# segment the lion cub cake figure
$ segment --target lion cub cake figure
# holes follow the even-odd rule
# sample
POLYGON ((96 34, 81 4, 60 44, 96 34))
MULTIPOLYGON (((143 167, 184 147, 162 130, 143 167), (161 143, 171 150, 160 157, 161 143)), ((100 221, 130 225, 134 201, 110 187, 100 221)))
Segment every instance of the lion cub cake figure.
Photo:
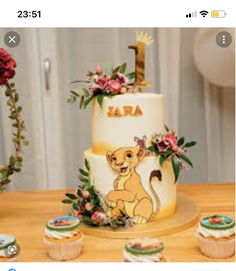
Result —
POLYGON ((145 156, 145 149, 138 145, 134 147, 126 147, 118 149, 113 152, 111 151, 107 152, 106 156, 109 163, 114 172, 119 175, 114 182, 114 190, 109 192, 106 199, 108 206, 112 208, 111 213, 111 217, 116 217, 122 212, 129 216, 135 224, 144 224, 159 212, 160 208, 160 201, 152 186, 152 181, 150 178, 149 182, 150 188, 155 198, 157 203, 157 207, 155 211, 153 205, 152 200, 142 184, 140 175, 136 172, 136 168, 145 156))

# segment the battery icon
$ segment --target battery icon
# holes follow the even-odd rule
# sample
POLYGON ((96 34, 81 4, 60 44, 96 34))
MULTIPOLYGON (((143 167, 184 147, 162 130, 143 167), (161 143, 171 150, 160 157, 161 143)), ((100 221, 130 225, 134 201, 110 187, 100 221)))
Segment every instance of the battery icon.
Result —
POLYGON ((211 17, 214 18, 224 18, 226 16, 226 12, 223 10, 215 10, 211 11, 211 17))

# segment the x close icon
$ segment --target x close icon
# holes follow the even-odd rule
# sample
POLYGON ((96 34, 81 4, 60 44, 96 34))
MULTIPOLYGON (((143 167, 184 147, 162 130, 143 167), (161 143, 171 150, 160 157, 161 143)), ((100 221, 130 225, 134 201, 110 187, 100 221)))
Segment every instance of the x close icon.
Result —
POLYGON ((20 43, 20 36, 17 32, 13 31, 9 31, 11 32, 7 32, 4 37, 4 41, 6 45, 7 46, 11 48, 17 47, 20 43))

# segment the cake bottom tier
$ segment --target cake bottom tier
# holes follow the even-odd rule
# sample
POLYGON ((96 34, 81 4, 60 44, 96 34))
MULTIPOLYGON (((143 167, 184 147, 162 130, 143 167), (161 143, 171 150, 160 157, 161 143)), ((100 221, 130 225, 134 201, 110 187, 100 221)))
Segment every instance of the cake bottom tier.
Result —
POLYGON ((89 149, 84 152, 84 158, 88 160, 90 165, 91 180, 98 191, 106 197, 110 195, 114 195, 121 200, 117 200, 113 206, 111 206, 111 210, 115 209, 116 205, 123 204, 125 212, 131 218, 136 219, 135 223, 140 224, 145 223, 150 220, 154 220, 170 216, 175 213, 176 205, 176 187, 173 169, 170 161, 165 161, 161 168, 158 158, 153 156, 147 156, 135 167, 134 172, 136 180, 140 185, 129 186, 129 190, 127 192, 126 190, 130 177, 123 177, 113 170, 112 169, 105 155, 98 155, 93 153, 91 149, 89 149), (146 217, 146 220, 140 220, 140 216, 146 217), (142 194, 144 198, 140 197, 136 196, 142 194), (132 200, 128 197, 133 195, 132 200), (123 185, 119 185, 122 183, 123 181, 123 185))

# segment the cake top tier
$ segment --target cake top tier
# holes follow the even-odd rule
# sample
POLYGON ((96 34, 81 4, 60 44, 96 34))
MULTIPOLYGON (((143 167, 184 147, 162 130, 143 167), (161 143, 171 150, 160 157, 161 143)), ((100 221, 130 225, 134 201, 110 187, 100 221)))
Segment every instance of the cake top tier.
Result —
POLYGON ((129 93, 131 94, 118 95, 111 97, 105 97, 101 108, 97 102, 93 103, 92 126, 92 147, 94 153, 103 155, 107 153, 108 151, 123 147, 133 146, 136 144, 135 141, 144 137, 148 140, 150 140, 152 135, 156 132, 163 132, 164 128, 163 111, 163 95, 151 93, 129 93))

